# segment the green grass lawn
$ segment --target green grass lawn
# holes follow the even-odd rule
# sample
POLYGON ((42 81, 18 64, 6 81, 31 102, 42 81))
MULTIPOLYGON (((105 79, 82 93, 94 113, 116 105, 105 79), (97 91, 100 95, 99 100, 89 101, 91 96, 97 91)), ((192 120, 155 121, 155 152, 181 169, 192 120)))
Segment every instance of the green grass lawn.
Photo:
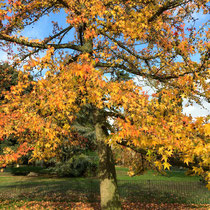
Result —
MULTIPOLYGON (((6 207, 14 208, 14 205, 22 205, 22 202, 64 202, 83 202, 88 203, 100 201, 99 192, 99 180, 96 178, 61 178, 41 176, 37 177, 15 176, 8 172, 6 173, 0 173, 0 209, 4 209, 6 207)), ((191 176, 186 176, 184 171, 179 171, 175 170, 171 171, 167 171, 167 176, 163 176, 151 171, 146 172, 144 175, 134 177, 130 177, 127 175, 128 169, 120 167, 116 167, 120 195, 123 201, 147 203, 180 203, 190 204, 194 203, 201 204, 210 204, 210 195, 207 189, 199 181, 199 177, 191 176)))
POLYGON ((117 166, 119 167, 116 167, 117 172, 117 176, 118 180, 126 180, 130 181, 135 180, 156 180, 173 181, 192 182, 194 182, 192 181, 198 182, 200 178, 197 176, 186 176, 185 172, 187 171, 183 170, 180 170, 176 169, 168 171, 166 171, 166 176, 164 176, 154 171, 150 170, 146 172, 142 175, 132 177, 128 176, 127 172, 130 171, 126 168, 122 167, 117 166))
POLYGON ((210 204, 210 193, 200 181, 198 176, 186 176, 186 170, 179 170, 175 168, 169 171, 166 171, 166 177, 156 172, 151 170, 146 172, 142 175, 138 176, 130 177, 127 175, 128 169, 123 167, 116 167, 117 171, 118 182, 120 187, 121 193, 120 191, 121 197, 125 197, 135 201, 136 200, 141 200, 143 203, 147 200, 163 203, 167 202, 172 203, 206 203, 210 204))

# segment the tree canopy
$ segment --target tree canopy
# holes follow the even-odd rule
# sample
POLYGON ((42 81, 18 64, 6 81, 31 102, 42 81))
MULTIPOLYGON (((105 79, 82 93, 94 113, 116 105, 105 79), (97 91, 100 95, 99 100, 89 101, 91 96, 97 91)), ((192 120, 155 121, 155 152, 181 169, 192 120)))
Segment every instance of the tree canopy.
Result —
MULTIPOLYGON (((207 0, 160 0, 156 1, 146 0, 80 0, 76 1, 68 0, 10 0, 0 2, 1 7, 0 14, 1 27, 0 31, 1 49, 9 51, 13 66, 20 68, 18 85, 12 87, 5 97, 7 103, 0 106, 0 138, 12 134, 16 135, 24 147, 23 153, 32 150, 34 158, 47 159, 57 155, 60 143, 68 138, 71 144, 80 144, 73 138, 74 128, 73 123, 82 107, 89 105, 95 130, 100 162, 101 194, 101 204, 103 209, 109 209, 113 207, 120 208, 114 165, 111 149, 118 147, 127 147, 142 154, 159 169, 170 169, 170 160, 175 154, 187 165, 191 164, 192 169, 199 174, 205 174, 206 179, 210 181, 210 174, 206 170, 210 164, 209 130, 208 117, 193 118, 183 114, 179 105, 183 98, 201 103, 203 99, 209 102, 209 72, 208 68, 209 46, 207 39, 209 31, 205 29, 205 24, 199 29, 195 27, 196 20, 192 15, 199 12, 204 14, 208 12, 207 0), (60 14, 59 20, 46 23, 53 26, 47 31, 49 35, 35 39, 24 35, 24 31, 40 22, 46 15, 54 17, 56 13, 60 14), (155 89, 156 94, 150 95, 142 89, 142 83, 135 81, 139 77, 149 86, 155 89), (33 81, 29 80, 30 75, 42 75, 42 71, 46 71, 45 76, 33 81), (23 94, 24 89, 30 84, 33 88, 30 93, 23 94), (110 187, 108 193, 106 186, 110 187)), ((9 152, 0 158, 0 164, 7 164, 17 152, 9 152)))

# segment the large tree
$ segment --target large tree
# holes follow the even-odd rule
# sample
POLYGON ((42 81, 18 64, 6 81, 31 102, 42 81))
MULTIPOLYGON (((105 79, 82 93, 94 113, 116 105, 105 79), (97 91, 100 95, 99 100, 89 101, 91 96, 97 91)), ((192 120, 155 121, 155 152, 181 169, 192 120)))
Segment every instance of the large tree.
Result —
MULTIPOLYGON (((193 26, 196 22, 192 15, 198 12, 208 13, 207 0, 160 0, 156 1, 146 0, 67 0, 10 0, 0 2, 1 8, 0 12, 1 28, 0 38, 1 42, 1 48, 9 51, 14 65, 34 75, 46 70, 45 78, 40 78, 35 82, 29 81, 28 76, 20 72, 18 83, 6 97, 8 101, 7 105, 1 106, 0 136, 7 135, 14 133, 22 144, 25 152, 32 147, 34 158, 47 159, 57 154, 60 143, 67 139, 73 144, 78 142, 71 141, 74 130, 73 122, 81 108, 87 105, 91 107, 90 115, 93 120, 99 157, 99 171, 102 209, 121 209, 120 204, 112 149, 119 146, 128 147, 140 153, 157 168, 170 168, 170 160, 175 153, 184 162, 191 165, 194 171, 200 174, 205 174, 208 180, 210 175, 203 169, 209 167, 209 125, 204 117, 194 120, 190 117, 183 115, 178 104, 181 99, 177 95, 199 103, 203 98, 209 101, 208 68, 209 46, 207 42, 207 32, 204 26, 198 29, 193 26), (48 28, 46 37, 39 37, 35 39, 25 36, 27 28, 36 27, 46 15, 54 17, 56 13, 60 13, 58 22, 46 23, 53 26, 48 28), (146 84, 158 91, 150 97, 142 90, 140 81, 135 83, 138 77, 146 84), (33 83, 33 91, 26 95, 21 94, 28 83, 33 83)), ((0 159, 1 164, 8 163, 14 153, 10 152, 0 159)))

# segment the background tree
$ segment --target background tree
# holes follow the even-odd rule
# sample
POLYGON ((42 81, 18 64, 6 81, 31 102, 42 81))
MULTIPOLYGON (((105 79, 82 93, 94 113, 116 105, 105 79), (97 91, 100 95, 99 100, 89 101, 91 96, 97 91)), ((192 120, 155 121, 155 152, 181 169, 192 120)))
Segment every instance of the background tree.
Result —
MULTIPOLYGON (((18 71, 7 62, 3 62, 0 66, 0 105, 5 106, 8 102, 7 96, 6 92, 10 92, 14 86, 18 84, 18 71)), ((13 151, 17 151, 18 152, 21 147, 21 146, 18 142, 18 137, 13 134, 7 136, 6 135, 2 137, 2 141, 0 143, 0 153, 1 155, 5 153, 13 153, 13 151)), ((30 159, 30 154, 23 153, 23 154, 18 156, 20 157, 23 156, 20 161, 27 164, 29 159, 30 159)), ((22 94, 26 94, 30 92, 33 88, 29 85, 30 86, 25 87, 23 92, 22 93, 22 94)), ((29 78, 30 82, 31 80, 32 82, 33 78, 31 75, 29 78)), ((17 162, 18 158, 15 158, 17 162)), ((14 160, 13 157, 12 160, 14 160)))
MULTIPOLYGON (((17 84, 18 78, 18 72, 7 63, 5 62, 0 65, 0 104, 3 104, 4 102, 5 97, 4 92, 6 91, 10 91, 10 88, 15 85, 17 84)), ((0 142, 0 154, 4 154, 3 153, 4 148, 8 148, 9 147, 13 149, 15 149, 18 147, 17 140, 14 135, 10 135, 8 138, 3 141, 0 142)))
MULTIPOLYGON (((101 205, 103 209, 120 209, 119 195, 117 191, 117 183, 113 157, 111 148, 121 146, 128 147, 145 155, 147 160, 154 163, 160 169, 170 167, 169 159, 175 154, 179 153, 180 158, 186 163, 198 161, 198 167, 193 168, 196 173, 200 174, 204 173, 203 167, 209 167, 209 125, 204 117, 193 121, 191 117, 183 115, 177 107, 178 100, 176 96, 181 92, 181 97, 200 102, 202 97, 209 101, 208 69, 209 46, 207 42, 207 32, 205 28, 195 29, 193 14, 201 9, 203 13, 208 12, 207 0, 199 0, 185 1, 179 0, 157 1, 91 0, 87 1, 83 0, 76 1, 54 0, 38 1, 13 0, 7 2, 1 1, 1 9, 0 18, 3 24, 0 36, 2 48, 10 50, 15 43, 18 53, 18 57, 13 51, 11 59, 15 66, 22 65, 24 71, 33 72, 37 74, 43 70, 47 70, 45 77, 36 82, 29 82, 27 75, 22 74, 20 82, 7 96, 10 103, 6 106, 1 106, 1 135, 9 135, 13 133, 19 137, 19 141, 33 147, 33 156, 45 159, 51 158, 57 154, 59 146, 64 139, 68 139, 74 145, 73 136, 74 131, 73 122, 81 108, 87 104, 91 106, 91 113, 93 117, 99 158, 99 175, 101 182, 101 205), (39 21, 46 15, 54 16, 54 13, 65 14, 65 19, 61 24, 53 22, 53 28, 45 38, 33 39, 29 37, 24 37, 23 30, 39 21), (161 89, 161 103, 158 102, 159 94, 149 96, 142 91, 141 84, 132 81, 138 76, 142 77, 148 85, 157 89, 161 89), (20 94, 29 83, 33 83, 33 91, 27 97, 20 94), (196 55, 201 56, 198 62, 192 58, 196 55), (184 25, 188 21, 192 23, 188 28, 184 25), (73 30, 75 34, 74 38, 70 35, 73 30), (122 81, 120 74, 127 78, 122 81), (113 124, 108 120, 113 118, 113 124)), ((209 173, 205 174, 209 180, 209 173)))

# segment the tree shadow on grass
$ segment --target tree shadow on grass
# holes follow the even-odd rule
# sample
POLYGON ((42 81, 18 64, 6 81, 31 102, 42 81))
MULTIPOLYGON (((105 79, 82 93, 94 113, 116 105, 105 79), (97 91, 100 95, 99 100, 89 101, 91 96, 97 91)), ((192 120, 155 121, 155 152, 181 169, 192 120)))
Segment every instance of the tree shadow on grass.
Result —
MULTIPOLYGON (((0 200, 14 200, 41 201, 48 202, 46 201, 57 202, 79 202, 92 203, 100 201, 99 180, 95 179, 82 178, 51 178, 35 177, 33 178, 23 177, 23 180, 18 180, 9 184, 9 182, 6 186, 0 185, 0 200)), ((128 200, 132 202, 155 203, 210 203, 208 190, 204 186, 194 183, 185 182, 157 181, 146 180, 142 181, 123 181, 118 181, 120 195, 123 200, 128 200)))
POLYGON ((122 182, 124 181, 119 182, 119 187, 120 195, 123 199, 127 200, 143 202, 150 203, 172 203, 189 204, 193 203, 202 204, 206 204, 210 203, 210 192, 203 186, 198 183, 180 182, 161 181, 157 181, 145 180, 147 181, 135 182, 122 182))
POLYGON ((4 186, 0 186, 0 200, 17 200, 34 201, 69 202, 82 202, 91 204, 93 202, 98 202, 100 197, 99 196, 99 181, 95 179, 70 179, 72 178, 66 179, 55 179, 49 180, 36 178, 32 178, 24 181, 20 183, 20 182, 13 183, 10 185, 4 186))

